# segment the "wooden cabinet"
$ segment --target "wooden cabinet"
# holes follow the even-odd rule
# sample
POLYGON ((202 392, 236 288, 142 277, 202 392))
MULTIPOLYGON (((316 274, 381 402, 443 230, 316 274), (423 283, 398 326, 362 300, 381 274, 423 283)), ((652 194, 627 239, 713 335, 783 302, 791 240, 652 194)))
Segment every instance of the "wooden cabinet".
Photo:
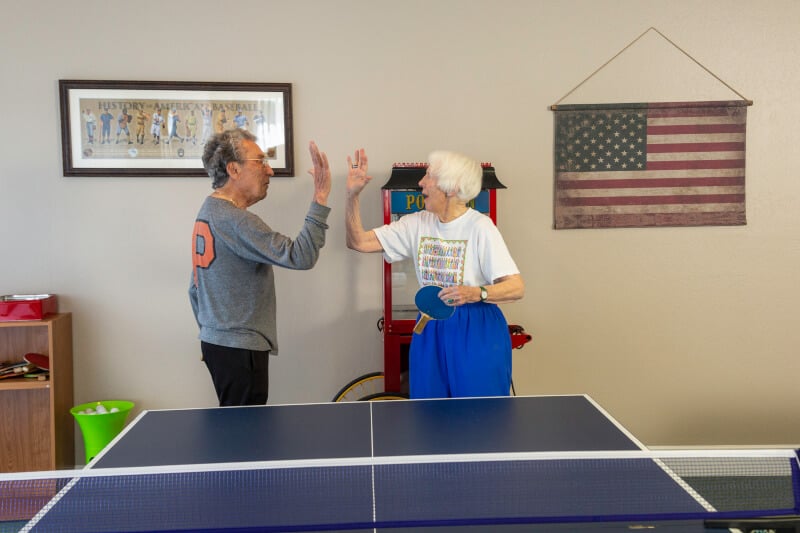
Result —
POLYGON ((41 321, 22 321, 0 322, 0 362, 20 361, 26 353, 33 352, 48 355, 50 359, 50 374, 48 380, 42 381, 21 377, 0 380, 0 472, 16 472, 73 468, 75 458, 74 431, 75 424, 69 411, 73 404, 73 375, 72 318, 71 313, 49 315, 41 321))

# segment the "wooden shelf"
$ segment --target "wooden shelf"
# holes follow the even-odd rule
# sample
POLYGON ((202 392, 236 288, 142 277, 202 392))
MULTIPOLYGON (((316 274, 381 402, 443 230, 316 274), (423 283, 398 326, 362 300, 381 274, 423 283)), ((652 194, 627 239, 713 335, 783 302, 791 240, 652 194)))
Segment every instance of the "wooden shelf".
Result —
POLYGON ((8 378, 0 381, 0 391, 7 390, 39 389, 49 388, 50 384, 49 380, 40 381, 32 378, 16 377, 18 378, 8 378))
POLYGON ((74 434, 74 420, 69 411, 73 404, 73 369, 72 318, 71 313, 62 313, 48 316, 41 321, 20 321, 0 322, 0 362, 19 362, 26 353, 34 352, 46 355, 50 358, 50 372, 48 380, 19 377, 0 380, 0 440, 0 472, 17 472, 73 468, 75 455, 74 434))

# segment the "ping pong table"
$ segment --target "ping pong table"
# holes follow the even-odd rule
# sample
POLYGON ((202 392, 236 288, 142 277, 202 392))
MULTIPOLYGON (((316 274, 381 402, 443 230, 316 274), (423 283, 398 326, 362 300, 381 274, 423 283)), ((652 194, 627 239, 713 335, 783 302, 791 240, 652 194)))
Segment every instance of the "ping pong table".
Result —
MULTIPOLYGON (((144 411, 83 470, 97 475, 72 479, 21 531, 93 532, 98 531, 375 531, 465 533, 541 531, 627 531, 657 527, 657 532, 706 533, 706 518, 719 518, 714 507, 659 460, 636 457, 648 449, 587 395, 568 395, 314 404, 144 411), (592 454, 622 454, 619 460, 594 460, 592 454)), ((783 497, 770 514, 797 514, 797 499, 783 497)), ((790 492, 798 493, 796 459, 788 480, 790 492)), ((721 518, 746 516, 735 510, 721 518)))

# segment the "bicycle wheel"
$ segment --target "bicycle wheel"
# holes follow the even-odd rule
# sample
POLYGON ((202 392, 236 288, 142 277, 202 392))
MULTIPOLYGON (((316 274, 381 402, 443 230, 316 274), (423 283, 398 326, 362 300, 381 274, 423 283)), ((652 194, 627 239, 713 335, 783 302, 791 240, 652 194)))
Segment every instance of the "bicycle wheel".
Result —
POLYGON ((332 401, 337 402, 356 401, 360 400, 364 397, 379 393, 383 393, 384 389, 384 372, 373 372, 361 376, 353 380, 343 387, 334 397, 332 401))
POLYGON ((361 401, 375 401, 398 400, 402 400, 410 398, 406 394, 391 392, 380 392, 372 394, 363 397, 358 400, 361 401))

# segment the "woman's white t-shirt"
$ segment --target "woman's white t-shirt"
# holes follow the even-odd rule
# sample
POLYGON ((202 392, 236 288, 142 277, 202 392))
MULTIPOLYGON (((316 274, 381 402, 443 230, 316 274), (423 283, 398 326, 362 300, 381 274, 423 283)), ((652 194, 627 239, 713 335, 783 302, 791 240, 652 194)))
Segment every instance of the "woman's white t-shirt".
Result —
POLYGON ((383 249, 385 260, 390 263, 412 258, 420 286, 435 285, 444 287, 456 285, 479 286, 490 284, 499 278, 520 273, 508 250, 500 232, 489 217, 469 207, 466 212, 455 220, 445 223, 441 222, 436 215, 427 211, 421 211, 406 215, 392 223, 373 229, 383 249))

